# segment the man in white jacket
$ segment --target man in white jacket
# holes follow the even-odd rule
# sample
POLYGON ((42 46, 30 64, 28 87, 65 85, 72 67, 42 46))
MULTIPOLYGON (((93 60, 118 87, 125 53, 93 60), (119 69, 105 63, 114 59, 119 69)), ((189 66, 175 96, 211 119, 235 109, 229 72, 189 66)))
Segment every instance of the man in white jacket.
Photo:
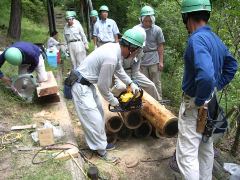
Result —
POLYGON ((127 85, 131 87, 133 93, 138 93, 139 89, 137 85, 133 83, 130 77, 126 73, 123 68, 121 64, 121 59, 134 58, 140 51, 143 45, 144 38, 140 32, 133 29, 130 29, 125 32, 120 42, 118 43, 111 43, 105 44, 94 51, 83 61, 79 68, 76 69, 76 73, 78 74, 78 79, 76 83, 72 86, 72 93, 73 99, 77 113, 83 127, 85 134, 85 138, 88 145, 91 150, 96 150, 99 156, 108 161, 113 161, 117 159, 113 157, 109 157, 106 150, 109 148, 107 142, 105 130, 105 123, 103 111, 101 103, 97 94, 95 86, 92 84, 96 84, 102 96, 113 106, 118 106, 119 104, 118 99, 110 92, 110 88, 112 84, 112 78, 114 74, 122 81, 127 85))

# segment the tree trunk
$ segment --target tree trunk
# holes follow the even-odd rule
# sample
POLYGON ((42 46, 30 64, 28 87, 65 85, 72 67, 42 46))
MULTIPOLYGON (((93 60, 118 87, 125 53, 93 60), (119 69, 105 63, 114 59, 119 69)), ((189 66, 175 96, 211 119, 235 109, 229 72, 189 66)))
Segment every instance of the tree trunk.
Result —
POLYGON ((9 24, 8 33, 8 37, 10 37, 16 40, 19 40, 21 35, 21 25, 22 11, 21 0, 12 0, 11 3, 11 11, 9 24))

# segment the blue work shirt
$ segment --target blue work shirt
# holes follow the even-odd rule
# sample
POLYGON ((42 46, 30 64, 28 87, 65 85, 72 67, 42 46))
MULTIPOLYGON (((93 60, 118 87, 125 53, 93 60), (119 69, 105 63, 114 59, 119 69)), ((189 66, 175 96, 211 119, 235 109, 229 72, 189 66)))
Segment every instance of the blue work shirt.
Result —
MULTIPOLYGON (((23 64, 28 64, 31 66, 28 68, 28 72, 31 73, 32 73, 37 66, 39 62, 40 50, 40 48, 38 46, 28 42, 17 42, 13 44, 9 47, 14 47, 18 48, 21 52, 23 56, 22 63, 23 64)), ((6 50, 0 55, 0 68, 1 68, 5 61, 5 57, 4 57, 6 50)), ((0 78, 2 78, 4 76, 0 69, 0 78)))
POLYGON ((182 85, 182 90, 188 95, 195 98, 195 105, 199 106, 203 105, 205 101, 209 98, 213 91, 216 86, 218 90, 223 89, 233 78, 237 70, 237 62, 230 53, 227 48, 216 34, 212 32, 210 26, 203 26, 194 31, 189 38, 187 46, 184 57, 184 75, 182 85))

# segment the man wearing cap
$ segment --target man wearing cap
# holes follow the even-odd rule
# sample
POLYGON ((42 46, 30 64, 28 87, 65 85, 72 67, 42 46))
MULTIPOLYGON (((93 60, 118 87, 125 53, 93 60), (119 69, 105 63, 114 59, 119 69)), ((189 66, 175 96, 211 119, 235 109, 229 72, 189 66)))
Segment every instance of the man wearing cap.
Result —
POLYGON ((93 35, 93 39, 95 47, 95 49, 100 46, 106 43, 111 42, 118 42, 118 38, 119 30, 115 21, 111 19, 108 18, 108 14, 109 10, 108 6, 102 5, 99 10, 100 14, 100 20, 95 23, 94 28, 93 35))
POLYGON ((211 8, 211 4, 209 0, 183 0, 181 7, 182 18, 187 30, 189 36, 184 56, 184 73, 182 85, 182 89, 184 93, 182 102, 180 107, 179 114, 178 128, 179 130, 176 151, 176 158, 178 166, 183 178, 187 180, 212 180, 212 174, 214 158, 213 143, 212 136, 207 141, 203 140, 203 132, 199 131, 197 124, 198 115, 207 107, 207 102, 211 99, 214 89, 221 90, 232 80, 237 70, 237 62, 230 53, 219 37, 215 34, 207 24, 210 17, 211 8))
MULTIPOLYGON (((13 65, 19 66, 19 74, 22 74, 31 73, 36 70, 37 76, 37 81, 40 82, 47 81, 48 77, 47 78, 47 73, 45 69, 44 60, 41 54, 39 47, 29 42, 16 42, 6 49, 0 56, 0 68, 1 68, 5 61, 13 65)), ((7 77, 0 71, 0 78, 6 85, 11 86, 11 80, 7 77)))
MULTIPOLYGON (((122 65, 125 71, 132 80, 136 83, 143 89, 152 96, 155 100, 160 101, 161 99, 160 95, 159 95, 156 87, 155 84, 142 73, 140 71, 140 66, 141 60, 143 56, 143 52, 141 51, 137 56, 131 59, 122 60, 122 65)), ((115 76, 114 81, 114 85, 111 90, 112 94, 113 92, 115 96, 117 96, 122 92, 126 90, 126 86, 117 78, 115 76)), ((145 31, 142 27, 136 26, 132 29, 134 29, 142 33, 144 37, 144 46, 145 44, 146 37, 146 33, 145 31)))
POLYGON ((137 25, 145 29, 146 33, 146 43, 143 49, 144 55, 141 61, 141 72, 152 81, 155 85, 157 89, 160 96, 160 99, 162 99, 162 91, 160 77, 160 73, 163 69, 163 59, 164 47, 163 45, 165 41, 164 36, 162 30, 159 26, 155 25, 155 13, 153 8, 149 6, 145 6, 141 9, 141 13, 140 20, 141 24, 137 25))
POLYGON ((119 104, 118 99, 114 97, 110 91, 110 87, 112 83, 112 78, 114 74, 128 86, 131 88, 134 94, 138 93, 139 89, 138 87, 125 72, 122 67, 121 63, 121 59, 125 58, 126 59, 135 57, 140 51, 144 42, 144 38, 141 33, 135 30, 131 29, 125 32, 120 42, 121 43, 108 43, 103 45, 95 50, 90 54, 87 57, 82 63, 79 68, 76 69, 76 73, 78 77, 78 79, 72 87, 72 95, 75 107, 80 121, 83 127, 84 132, 86 141, 90 149, 96 150, 99 156, 104 159, 108 161, 115 161, 116 158, 111 157, 107 154, 106 150, 114 147, 109 145, 108 146, 107 142, 105 130, 105 124, 103 111, 101 103, 97 94, 95 86, 93 84, 97 85, 99 91, 104 98, 106 100, 113 106, 118 106, 119 104))
POLYGON ((64 37, 66 44, 67 42, 69 53, 70 51, 70 56, 72 64, 72 68, 74 69, 78 67, 83 60, 85 59, 86 55, 86 49, 88 49, 88 42, 85 34, 81 25, 79 21, 75 20, 75 13, 74 13, 71 11, 66 13, 66 19, 67 23, 64 28, 64 37))
POLYGON ((98 14, 97 10, 92 10, 90 13, 91 28, 91 36, 93 36, 94 28, 95 23, 99 20, 98 14))

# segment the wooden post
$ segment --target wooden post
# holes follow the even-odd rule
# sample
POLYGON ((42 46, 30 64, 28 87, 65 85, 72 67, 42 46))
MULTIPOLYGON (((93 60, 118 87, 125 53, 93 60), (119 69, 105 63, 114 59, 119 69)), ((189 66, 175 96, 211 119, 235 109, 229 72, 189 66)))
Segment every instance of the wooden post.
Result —
POLYGON ((168 137, 172 137, 176 135, 178 131, 178 125, 177 127, 178 121, 177 123, 178 120, 176 116, 175 116, 167 109, 163 105, 159 104, 156 100, 145 91, 144 91, 142 99, 143 99, 143 106, 141 111, 143 116, 149 121, 150 121, 153 126, 159 131, 161 135, 168 137))

